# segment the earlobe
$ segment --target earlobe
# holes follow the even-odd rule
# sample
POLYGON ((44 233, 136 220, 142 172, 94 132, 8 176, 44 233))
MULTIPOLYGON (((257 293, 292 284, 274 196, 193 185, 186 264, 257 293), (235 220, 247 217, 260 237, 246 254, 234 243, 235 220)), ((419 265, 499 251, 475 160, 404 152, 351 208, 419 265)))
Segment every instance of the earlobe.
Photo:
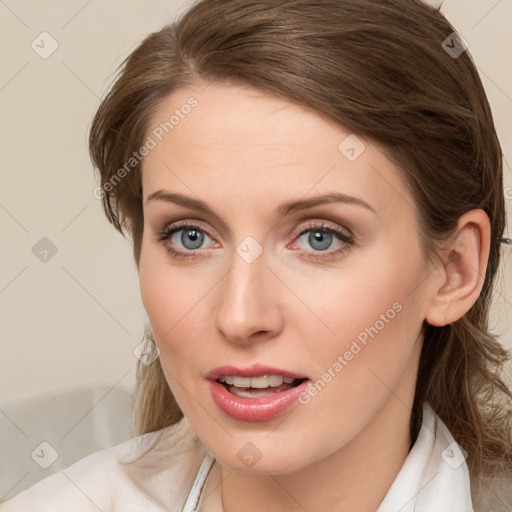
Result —
POLYGON ((446 256, 440 264, 439 278, 432 282, 432 296, 426 312, 425 319, 432 326, 443 326, 458 320, 473 306, 481 292, 485 276, 488 261, 490 245, 490 222, 486 213, 481 209, 468 211, 459 219, 455 233, 446 243, 446 256))

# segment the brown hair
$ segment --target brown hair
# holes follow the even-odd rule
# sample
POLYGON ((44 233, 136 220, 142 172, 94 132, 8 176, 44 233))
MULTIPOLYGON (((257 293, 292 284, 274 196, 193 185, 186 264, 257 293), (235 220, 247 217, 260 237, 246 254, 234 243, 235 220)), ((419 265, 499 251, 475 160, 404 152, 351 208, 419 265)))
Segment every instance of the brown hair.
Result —
MULTIPOLYGON (((442 328, 424 324, 424 338, 411 425, 419 417, 422 401, 428 401, 466 452, 472 477, 492 473, 512 465, 512 448, 510 434, 512 394, 500 376, 508 355, 487 326, 492 291, 500 260, 500 240, 506 224, 502 175, 502 154, 484 89, 468 51, 457 56, 447 51, 445 40, 454 48, 453 28, 438 10, 417 0, 201 0, 177 21, 148 36, 123 64, 116 81, 98 109, 90 133, 90 153, 101 178, 103 207, 110 222, 121 232, 131 233, 135 262, 139 263, 143 226, 141 163, 136 165, 112 186, 112 179, 144 141, 149 129, 148 121, 163 99, 186 85, 212 81, 249 86, 311 108, 361 136, 380 144, 402 171, 418 207, 423 248, 427 259, 436 256, 436 244, 452 234, 460 216, 471 209, 483 209, 490 218, 492 234, 489 261, 481 294, 472 308, 460 319, 442 328)), ((137 391, 137 434, 146 433, 171 425, 182 417, 164 375, 158 358, 149 367, 139 363, 137 391)))

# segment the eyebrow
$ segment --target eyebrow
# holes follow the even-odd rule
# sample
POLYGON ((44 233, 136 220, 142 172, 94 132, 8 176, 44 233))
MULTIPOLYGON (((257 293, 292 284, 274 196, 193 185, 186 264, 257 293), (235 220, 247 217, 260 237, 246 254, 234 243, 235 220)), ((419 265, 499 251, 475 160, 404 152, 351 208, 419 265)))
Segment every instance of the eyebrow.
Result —
MULTIPOLYGON (((292 213, 324 204, 339 203, 355 205, 363 207, 376 214, 378 213, 372 206, 362 199, 341 193, 327 193, 329 194, 320 195, 305 199, 291 200, 283 203, 277 207, 275 213, 279 216, 285 216, 292 213)), ((177 193, 173 193, 163 190, 159 190, 147 196, 146 203, 152 200, 160 200, 177 204, 192 209, 196 210, 220 220, 220 218, 205 202, 177 193)))

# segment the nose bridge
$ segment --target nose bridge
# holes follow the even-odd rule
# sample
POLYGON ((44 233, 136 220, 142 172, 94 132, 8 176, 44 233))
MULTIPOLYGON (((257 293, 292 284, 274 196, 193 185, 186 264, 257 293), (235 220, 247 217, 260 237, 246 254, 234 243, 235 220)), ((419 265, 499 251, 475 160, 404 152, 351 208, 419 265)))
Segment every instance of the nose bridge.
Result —
POLYGON ((217 330, 228 340, 239 343, 247 340, 257 333, 261 336, 265 332, 268 336, 273 335, 281 328, 277 296, 271 282, 276 279, 267 267, 267 261, 262 252, 255 257, 254 249, 250 242, 238 244, 237 252, 233 256, 231 269, 224 278, 219 289, 219 299, 215 314, 215 322, 217 330))

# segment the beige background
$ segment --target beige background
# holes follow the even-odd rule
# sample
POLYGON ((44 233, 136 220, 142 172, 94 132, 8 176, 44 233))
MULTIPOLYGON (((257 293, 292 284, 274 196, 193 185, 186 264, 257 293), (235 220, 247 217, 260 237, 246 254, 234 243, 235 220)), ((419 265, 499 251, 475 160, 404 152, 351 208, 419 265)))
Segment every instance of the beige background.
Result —
MULTIPOLYGON (((1 349, 0 404, 45 391, 96 383, 112 388, 133 389, 136 361, 133 351, 142 338, 144 317, 130 245, 107 222, 92 192, 97 185, 87 153, 86 134, 95 110, 119 63, 147 33, 158 29, 191 2, 170 0, 133 1, 111 0, 0 0, 0 32, 2 39, 0 82, 1 136, 2 145, 0 199, 1 250, 0 281, 1 349), (45 30, 58 42, 58 49, 45 60, 30 45, 45 30), (51 240, 57 251, 47 262, 41 262, 31 250, 44 236, 51 240)), ((512 0, 445 0, 443 11, 467 42, 479 69, 496 117, 496 123, 508 163, 512 158, 512 78, 510 65, 512 0)), ((493 324, 504 336, 505 345, 512 349, 512 281, 511 248, 504 247, 504 254, 509 263, 496 290, 496 307, 493 313, 493 324)), ((511 167, 505 166, 509 219, 512 200, 511 167)), ((45 49, 50 48, 51 40, 46 38, 45 49)))

